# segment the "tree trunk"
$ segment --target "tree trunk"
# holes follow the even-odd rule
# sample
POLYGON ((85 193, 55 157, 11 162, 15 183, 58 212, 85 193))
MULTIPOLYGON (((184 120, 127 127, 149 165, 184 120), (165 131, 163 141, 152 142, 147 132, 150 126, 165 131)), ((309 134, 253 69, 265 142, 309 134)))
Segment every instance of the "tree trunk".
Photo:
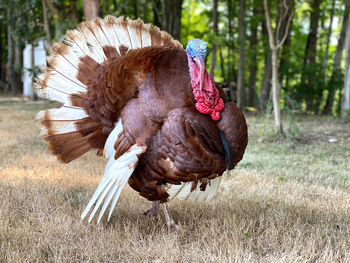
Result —
MULTIPOLYGON (((249 70, 250 74, 249 79, 249 96, 248 100, 249 106, 254 107, 255 105, 256 80, 257 71, 258 69, 257 64, 258 66, 256 48, 258 43, 257 30, 257 25, 258 24, 253 21, 252 20, 250 27, 251 34, 249 48, 252 55, 250 57, 250 61, 249 70)), ((260 13, 258 8, 254 2, 253 13, 253 17, 256 18, 259 14, 260 13)))
POLYGON ((21 52, 22 52, 19 41, 18 42, 18 37, 14 38, 13 35, 13 30, 12 26, 10 22, 12 16, 11 7, 8 7, 7 12, 7 21, 9 21, 7 27, 7 41, 8 53, 7 60, 8 58, 7 65, 7 70, 8 84, 13 95, 17 95, 20 94, 22 88, 21 81, 21 68, 22 62, 21 60, 22 56, 21 52))
POLYGON ((277 48, 272 50, 272 85, 273 99, 274 111, 275 127, 277 132, 282 133, 283 133, 282 121, 281 120, 280 99, 280 92, 278 74, 278 52, 277 48))
POLYGON ((333 0, 332 3, 332 8, 331 13, 330 22, 327 34, 326 45, 325 54, 323 58, 322 69, 322 76, 324 80, 325 78, 326 68, 328 59, 329 47, 330 39, 332 31, 333 20, 334 14, 335 4, 335 0, 333 0))
MULTIPOLYGON (((12 35, 12 26, 10 22, 8 22, 7 27, 7 78, 8 84, 6 90, 7 91, 11 89, 12 91, 12 87, 14 84, 14 67, 13 69, 14 61, 14 45, 12 35)), ((11 10, 9 6, 7 9, 7 20, 10 21, 11 19, 11 10)))
POLYGON ((281 89, 283 86, 285 90, 288 90, 289 84, 289 76, 288 72, 289 64, 288 65, 290 54, 291 39, 290 34, 291 30, 289 30, 287 38, 283 46, 283 48, 281 51, 279 66, 279 82, 281 85, 281 89), (284 85, 282 84, 285 83, 284 85))
POLYGON ((270 50, 268 53, 268 54, 265 59, 265 67, 264 72, 261 89, 260 90, 260 94, 259 109, 262 110, 266 109, 267 104, 270 97, 271 84, 272 70, 272 55, 270 50))
POLYGON ((317 86, 315 78, 310 74, 310 66, 316 65, 317 45, 317 39, 318 23, 320 15, 320 6, 321 0, 313 0, 312 5, 312 10, 310 18, 310 28, 305 49, 304 61, 304 65, 309 74, 305 74, 302 77, 302 81, 304 85, 309 87, 308 90, 309 91, 306 95, 306 111, 314 110, 316 113, 318 108, 314 106, 315 99, 319 101, 319 98, 315 92, 318 87, 317 86))
MULTIPOLYGON (((77 8, 77 0, 70 0, 69 3, 69 11, 70 23, 72 23, 77 24, 79 21, 79 16, 77 8)), ((97 0, 99 7, 99 11, 98 15, 101 16, 101 9, 99 4, 99 0, 97 0)))
POLYGON ((160 2, 161 4, 160 0, 152 0, 153 12, 153 24, 158 27, 162 27, 161 23, 160 8, 161 10, 160 2))
POLYGON ((30 62, 28 70, 30 70, 31 84, 31 85, 29 88, 29 89, 24 90, 23 94, 29 98, 33 100, 37 100, 37 96, 33 95, 35 94, 34 90, 35 76, 35 46, 33 37, 31 37, 30 40, 29 44, 31 45, 30 54, 30 62))
POLYGON ((54 4, 56 3, 54 3, 49 0, 42 0, 45 1, 46 6, 48 6, 51 11, 53 15, 55 30, 55 39, 58 40, 63 34, 61 26, 61 18, 60 20, 61 15, 61 11, 59 7, 54 4))
MULTIPOLYGON (((259 109, 262 110, 266 109, 266 107, 270 98, 271 85, 272 85, 271 81, 272 77, 272 53, 271 48, 267 54, 265 61, 265 67, 264 74, 260 91, 259 109)), ((289 36, 290 30, 288 25, 288 32, 287 29, 288 21, 287 17, 283 17, 286 11, 285 7, 290 5, 294 2, 291 0, 282 0, 279 5, 276 20, 276 24, 279 24, 278 28, 276 28, 275 36, 275 40, 277 43, 281 40, 283 35, 287 37, 289 36)), ((264 40, 268 34, 267 27, 266 23, 264 21, 262 28, 262 32, 264 40)), ((269 46, 269 42, 268 44, 266 40, 265 46, 269 46)))
POLYGON ((273 99, 275 126, 276 131, 283 134, 282 120, 281 122, 280 99, 280 92, 278 74, 278 53, 279 49, 283 44, 287 38, 291 22, 294 15, 294 8, 292 8, 291 14, 288 15, 290 9, 291 3, 288 4, 288 0, 282 0, 279 10, 283 10, 282 11, 277 20, 275 33, 272 29, 270 13, 268 4, 268 0, 264 0, 264 8, 266 20, 266 27, 268 32, 269 38, 269 45, 271 50, 272 58, 272 85, 273 99), (281 30, 280 32, 281 24, 285 23, 285 30, 281 38, 280 36, 281 30))
MULTIPOLYGON (((2 20, 0 20, 0 57, 1 59, 3 56, 3 40, 2 38, 3 30, 5 30, 5 27, 3 27, 2 20)), ((0 89, 4 89, 5 88, 4 77, 4 72, 3 67, 2 60, 0 59, 0 89)), ((5 31, 5 35, 6 37, 6 33, 5 31)))
POLYGON ((316 62, 316 57, 317 39, 317 35, 318 23, 320 15, 320 4, 321 0, 313 0, 312 7, 312 11, 310 19, 310 29, 309 34, 307 40, 307 44, 305 49, 304 64, 305 65, 315 64, 316 62))
MULTIPOLYGON (((348 17, 345 42, 345 66, 344 87, 344 100, 342 105, 342 109, 341 114, 342 112, 342 119, 346 119, 350 117, 350 12, 348 15, 349 17, 348 17)), ((346 3, 347 6, 350 6, 350 0, 347 0, 346 3)))
POLYGON ((21 71, 23 67, 23 54, 22 41, 18 38, 20 37, 16 37, 14 38, 15 42, 15 49, 14 56, 15 54, 14 61, 14 77, 13 82, 14 80, 14 84, 12 87, 12 94, 14 95, 18 95, 22 93, 23 85, 22 86, 21 75, 21 71))
MULTIPOLYGON (((233 81, 233 82, 237 81, 237 70, 235 66, 237 64, 235 61, 235 49, 236 51, 235 45, 233 28, 234 26, 234 20, 236 16, 235 11, 232 5, 232 0, 227 0, 228 16, 228 32, 229 36, 228 51, 228 73, 228 81, 233 81)), ((232 87, 231 93, 233 94, 234 91, 232 87)))
MULTIPOLYGON (((330 36, 331 38, 333 20, 334 14, 335 0, 333 0, 332 3, 332 8, 331 12, 330 23, 327 34, 326 42, 326 46, 325 53, 323 59, 321 73, 321 78, 324 84, 326 83, 326 73, 328 57, 329 50, 330 36)), ((317 98, 314 103, 314 108, 316 113, 318 113, 320 109, 320 107, 322 100, 323 90, 322 93, 319 93, 321 98, 317 98)))
POLYGON ((217 0, 213 0, 212 3, 212 14, 213 30, 214 36, 212 44, 212 50, 210 68, 210 76, 214 81, 214 72, 216 65, 216 55, 217 47, 216 43, 217 39, 216 38, 218 35, 218 17, 217 10, 218 2, 217 0))
POLYGON ((47 8, 46 4, 44 0, 42 0, 43 14, 44 31, 45 31, 47 43, 46 49, 52 45, 52 39, 51 34, 50 23, 48 17, 47 8))
POLYGON ((85 21, 89 21, 99 16, 100 16, 100 1, 98 0, 83 0, 83 9, 85 20, 85 21))
POLYGON ((139 6, 140 6, 139 0, 134 0, 134 18, 137 19, 140 17, 140 10, 139 6))
MULTIPOLYGON (((265 48, 265 58, 264 73, 261 85, 260 92, 259 109, 262 110, 266 109, 267 104, 270 97, 271 82, 272 72, 272 61, 271 52, 270 48, 265 48)), ((268 36, 268 34, 265 21, 262 24, 262 36, 264 47, 269 47, 268 36)))
POLYGON ((147 22, 148 12, 148 0, 144 0, 143 7, 143 13, 142 17, 143 21, 147 22))
POLYGON ((175 39, 180 40, 181 17, 182 5, 183 0, 162 0, 162 29, 166 31, 174 37, 175 39))
MULTIPOLYGON (((286 32, 287 28, 288 19, 284 19, 281 24, 279 31, 278 36, 281 36, 285 34, 287 36, 284 44, 283 45, 281 52, 279 64, 279 76, 278 76, 281 89, 283 87, 284 77, 286 77, 287 81, 286 79, 285 89, 288 89, 288 78, 289 74, 287 72, 289 67, 288 63, 289 59, 289 51, 291 43, 291 39, 290 35, 291 31, 291 26, 289 26, 289 30, 287 31, 286 32)), ((282 2, 279 7, 279 14, 281 14, 285 11, 285 7, 283 3, 284 2, 282 2)), ((287 4, 289 7, 292 3, 292 1, 291 0, 286 0, 287 4)), ((280 19, 279 15, 277 19, 280 19)))
POLYGON ((244 111, 245 103, 244 77, 245 71, 245 9, 246 1, 244 0, 240 0, 239 2, 240 6, 239 13, 239 57, 238 70, 237 91, 237 103, 239 108, 244 111))
POLYGON ((225 65, 222 53, 222 49, 221 48, 219 53, 220 55, 220 64, 221 70, 223 81, 227 80, 226 79, 225 68, 224 64, 225 65))
POLYGON ((329 86, 330 86, 325 106, 322 113, 325 114, 331 114, 335 97, 336 89, 335 87, 337 82, 340 84, 341 70, 341 62, 343 57, 343 53, 345 38, 349 16, 348 15, 350 11, 350 5, 345 8, 342 24, 341 29, 341 30, 334 58, 332 73, 329 86))

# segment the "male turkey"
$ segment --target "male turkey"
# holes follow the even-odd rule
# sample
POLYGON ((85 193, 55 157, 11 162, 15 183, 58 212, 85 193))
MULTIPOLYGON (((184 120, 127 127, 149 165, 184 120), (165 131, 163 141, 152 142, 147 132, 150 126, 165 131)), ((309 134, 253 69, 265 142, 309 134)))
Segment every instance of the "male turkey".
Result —
POLYGON ((151 216, 156 214, 159 204, 163 207, 168 228, 173 229, 177 227, 168 210, 166 203, 176 197, 201 201, 210 200, 217 191, 224 171, 233 168, 242 159, 247 143, 247 128, 244 116, 233 102, 225 102, 225 94, 217 88, 205 69, 206 44, 202 40, 194 39, 190 40, 185 51, 180 43, 164 32, 145 24, 140 20, 135 21, 107 16, 104 20, 98 19, 80 24, 76 30, 68 31, 63 42, 53 45, 51 56, 47 58, 48 68, 37 80, 38 95, 64 103, 63 107, 39 112, 37 118, 41 120, 43 131, 43 139, 48 142, 50 150, 63 162, 68 163, 92 149, 97 149, 97 155, 103 155, 109 159, 102 179, 95 193, 82 215, 83 220, 95 204, 88 220, 90 222, 98 209, 102 206, 97 222, 99 222, 107 207, 111 203, 108 221, 111 215, 123 187, 128 182, 131 187, 153 203, 145 213, 151 216))

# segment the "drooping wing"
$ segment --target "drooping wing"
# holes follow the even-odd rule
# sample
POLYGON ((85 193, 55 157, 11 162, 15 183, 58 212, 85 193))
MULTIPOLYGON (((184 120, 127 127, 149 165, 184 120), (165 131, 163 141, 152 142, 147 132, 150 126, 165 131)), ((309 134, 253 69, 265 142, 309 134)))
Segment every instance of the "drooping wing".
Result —
POLYGON ((97 221, 99 223, 109 204, 111 206, 107 220, 109 220, 123 188, 136 168, 140 155, 146 151, 146 147, 136 143, 130 146, 117 158, 115 158, 116 149, 115 149, 114 145, 123 132, 122 120, 120 117, 115 127, 108 137, 105 147, 104 152, 105 157, 109 159, 105 171, 104 175, 90 201, 81 216, 83 220, 94 206, 88 220, 90 223, 98 209, 101 208, 97 221))

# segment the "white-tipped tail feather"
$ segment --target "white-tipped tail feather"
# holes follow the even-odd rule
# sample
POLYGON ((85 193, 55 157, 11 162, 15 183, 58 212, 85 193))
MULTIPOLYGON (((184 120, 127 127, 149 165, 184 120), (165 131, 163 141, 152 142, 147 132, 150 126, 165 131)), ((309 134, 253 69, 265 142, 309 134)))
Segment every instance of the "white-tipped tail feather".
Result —
POLYGON ((84 110, 80 108, 71 106, 63 106, 58 109, 51 109, 39 112, 36 117, 37 120, 50 120, 50 127, 43 125, 41 127, 41 136, 46 136, 49 132, 57 134, 63 134, 77 131, 77 128, 75 124, 76 121, 84 118, 89 117, 84 110))
POLYGON ((183 182, 183 183, 179 185, 167 184, 166 186, 166 190, 169 195, 169 200, 171 200, 175 198, 176 197, 181 200, 185 200, 187 199, 195 201, 210 201, 215 195, 219 187, 222 177, 223 176, 219 176, 209 181, 204 191, 203 192, 200 188, 201 183, 197 184, 196 188, 192 189, 193 187, 193 183, 195 182, 183 182))
POLYGON ((120 118, 114 129, 109 136, 106 142, 104 154, 109 160, 105 170, 105 174, 90 201, 81 216, 82 219, 84 219, 95 203, 94 208, 89 217, 88 221, 90 223, 103 201, 103 205, 100 211, 97 222, 98 224, 111 201, 112 201, 108 217, 109 220, 123 188, 132 174, 137 164, 139 155, 145 152, 146 148, 142 146, 134 145, 115 161, 114 157, 115 151, 114 144, 118 136, 122 130, 121 118, 120 118))
POLYGON ((120 53, 119 47, 124 46, 127 50, 156 45, 170 45, 176 47, 182 47, 182 45, 165 32, 161 31, 156 27, 152 28, 149 24, 145 24, 140 20, 135 21, 121 17, 117 18, 108 16, 103 19, 97 18, 93 21, 81 23, 76 30, 68 31, 63 42, 54 44, 50 55, 47 59, 49 66, 46 71, 37 78, 36 85, 37 91, 39 96, 53 100, 59 101, 66 105, 72 105, 71 95, 81 93, 86 95, 87 89, 86 85, 78 79, 79 67, 80 63, 85 63, 94 71, 96 65, 90 61, 81 59, 88 57, 99 64, 103 63, 107 58, 104 47, 113 47, 120 53))
MULTIPOLYGON (((164 45, 175 47, 182 47, 182 45, 168 34, 145 24, 140 20, 133 21, 122 17, 116 18, 108 15, 105 19, 97 18, 93 21, 81 23, 75 30, 68 31, 63 42, 54 44, 47 59, 48 67, 37 79, 36 84, 37 92, 39 96, 63 103, 63 107, 57 110, 46 110, 39 113, 37 117, 41 122, 43 139, 48 141, 50 151, 56 155, 62 162, 69 162, 94 149, 101 150, 104 143, 101 137, 103 122, 98 118, 99 114, 91 114, 91 104, 89 98, 96 87, 91 84, 98 67, 106 61, 117 57, 125 56, 129 50, 143 47, 164 45)), ((103 134, 104 139, 107 134, 103 134)))

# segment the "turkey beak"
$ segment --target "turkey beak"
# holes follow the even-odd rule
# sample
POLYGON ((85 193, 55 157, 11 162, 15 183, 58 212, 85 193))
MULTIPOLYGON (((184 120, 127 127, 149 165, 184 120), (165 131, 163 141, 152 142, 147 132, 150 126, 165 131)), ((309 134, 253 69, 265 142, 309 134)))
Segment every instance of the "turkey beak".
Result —
POLYGON ((203 59, 200 57, 195 57, 194 59, 196 63, 200 69, 200 90, 202 90, 204 79, 204 72, 205 68, 203 59))

